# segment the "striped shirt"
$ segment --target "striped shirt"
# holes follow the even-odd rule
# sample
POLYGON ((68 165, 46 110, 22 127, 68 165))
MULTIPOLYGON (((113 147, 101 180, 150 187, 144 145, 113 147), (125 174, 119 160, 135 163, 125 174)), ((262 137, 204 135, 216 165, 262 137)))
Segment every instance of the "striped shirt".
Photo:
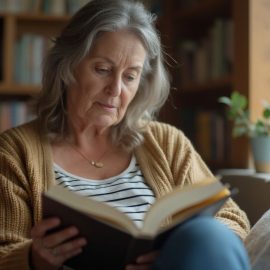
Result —
POLYGON ((138 226, 141 226, 145 214, 156 199, 151 188, 145 183, 144 178, 138 164, 137 164, 135 156, 133 156, 129 165, 123 172, 116 176, 102 180, 87 179, 82 177, 71 174, 56 164, 54 164, 54 169, 56 181, 58 184, 84 196, 93 198, 99 201, 107 203, 128 215, 138 226))

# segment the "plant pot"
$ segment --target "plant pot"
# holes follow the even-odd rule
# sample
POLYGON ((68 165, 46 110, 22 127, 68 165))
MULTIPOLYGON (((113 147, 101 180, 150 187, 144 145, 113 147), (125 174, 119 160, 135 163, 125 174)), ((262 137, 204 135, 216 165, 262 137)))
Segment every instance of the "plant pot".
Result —
POLYGON ((251 139, 252 153, 253 155, 256 172, 269 173, 270 173, 270 136, 261 136, 252 138, 251 139))

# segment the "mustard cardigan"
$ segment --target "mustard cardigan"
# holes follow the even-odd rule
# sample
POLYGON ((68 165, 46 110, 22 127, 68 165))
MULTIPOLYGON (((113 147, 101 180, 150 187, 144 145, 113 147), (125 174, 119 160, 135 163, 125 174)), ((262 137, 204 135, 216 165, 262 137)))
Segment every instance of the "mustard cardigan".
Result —
MULTIPOLYGON (((17 128, 12 129, 0 135, 0 270, 11 270, 18 269, 23 270, 30 269, 29 257, 31 245, 30 230, 41 218, 41 193, 55 183, 51 150, 48 138, 42 132, 37 121, 33 121, 17 128)), ((181 131, 169 125, 151 121, 144 135, 144 143, 135 150, 135 154, 146 181, 152 188, 157 198, 172 190, 177 185, 184 186, 201 181, 204 177, 213 176, 189 141, 181 131)), ((249 223, 244 212, 230 199, 218 213, 216 217, 234 231, 240 238, 244 239, 249 231, 249 223)))

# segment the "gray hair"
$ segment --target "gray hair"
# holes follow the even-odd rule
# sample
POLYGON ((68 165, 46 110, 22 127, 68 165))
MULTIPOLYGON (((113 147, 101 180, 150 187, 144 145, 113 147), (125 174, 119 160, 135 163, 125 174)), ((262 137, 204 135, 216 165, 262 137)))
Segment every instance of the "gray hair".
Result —
POLYGON ((142 142, 143 138, 142 134, 148 122, 153 120, 158 112, 165 102, 169 94, 170 87, 168 74, 163 63, 164 59, 159 36, 154 26, 155 16, 148 12, 141 3, 128 0, 93 0, 80 9, 71 19, 69 23, 55 40, 54 46, 50 49, 44 63, 42 86, 42 90, 35 103, 36 113, 47 133, 53 135, 57 138, 62 138, 68 135, 69 131, 66 108, 66 94, 68 86, 75 81, 74 74, 74 69, 88 54, 97 36, 105 32, 112 32, 124 29, 133 32, 142 42, 147 52, 147 56, 144 65, 141 79, 138 90, 134 98, 130 104, 122 121, 111 128, 110 134, 112 142, 126 149, 131 149, 138 145, 142 142))

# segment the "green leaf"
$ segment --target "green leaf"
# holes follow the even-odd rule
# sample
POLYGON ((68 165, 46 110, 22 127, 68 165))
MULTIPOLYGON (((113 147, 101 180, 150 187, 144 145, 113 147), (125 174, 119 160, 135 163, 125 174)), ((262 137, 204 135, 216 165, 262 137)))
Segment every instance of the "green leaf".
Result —
POLYGON ((219 98, 218 101, 219 102, 229 106, 231 106, 231 101, 229 97, 223 96, 219 98))
POLYGON ((225 104, 229 107, 227 110, 227 115, 228 119, 232 120, 234 125, 232 132, 233 137, 238 137, 244 135, 246 135, 250 137, 266 135, 270 135, 270 103, 263 99, 263 111, 261 119, 254 123, 250 121, 249 116, 248 105, 248 101, 246 97, 235 90, 230 97, 223 96, 218 99, 219 102, 225 104))
POLYGON ((265 119, 270 118, 270 108, 265 108, 263 112, 264 119, 265 118, 267 118, 265 119))
POLYGON ((247 98, 239 93, 237 92, 233 92, 231 96, 232 107, 243 110, 247 107, 247 98))
POLYGON ((258 136, 267 135, 268 131, 267 133, 267 127, 265 123, 261 120, 259 120, 255 123, 254 128, 253 132, 252 130, 254 136, 258 136))
POLYGON ((232 110, 229 110, 227 114, 229 119, 235 119, 237 115, 237 112, 236 111, 231 109, 232 110))

